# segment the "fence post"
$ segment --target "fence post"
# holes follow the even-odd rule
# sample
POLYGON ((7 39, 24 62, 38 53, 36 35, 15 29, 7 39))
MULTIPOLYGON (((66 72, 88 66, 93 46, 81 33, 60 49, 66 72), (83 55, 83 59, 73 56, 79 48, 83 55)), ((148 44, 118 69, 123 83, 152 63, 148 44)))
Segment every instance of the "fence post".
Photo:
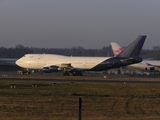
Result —
POLYGON ((82 112, 82 98, 79 98, 79 120, 81 120, 82 112))
POLYGON ((15 89, 16 87, 16 85, 15 84, 11 84, 11 89, 15 89))

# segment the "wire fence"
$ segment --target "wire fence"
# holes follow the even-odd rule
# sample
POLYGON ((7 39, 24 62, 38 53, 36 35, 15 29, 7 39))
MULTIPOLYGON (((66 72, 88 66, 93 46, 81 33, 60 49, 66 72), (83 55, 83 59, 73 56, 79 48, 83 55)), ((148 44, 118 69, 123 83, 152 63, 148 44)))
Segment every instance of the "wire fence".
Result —
POLYGON ((69 83, 71 84, 66 83, 58 84, 54 83, 54 84, 43 83, 35 84, 23 82, 19 82, 10 84, 10 82, 0 82, 0 119, 3 120, 160 120, 160 88, 159 84, 155 85, 145 85, 115 84, 81 84, 69 83))
MULTIPOLYGON (((8 104, 7 101, 3 104, 1 103, 0 107, 0 111, 1 119, 10 120, 19 120, 30 120, 28 119, 37 120, 139 120, 137 119, 142 120, 142 119, 147 120, 152 120, 152 119, 156 120, 160 119, 160 107, 159 102, 160 104, 160 99, 154 99, 155 101, 154 102, 146 100, 143 99, 145 98, 138 99, 133 96, 132 98, 124 98, 122 99, 103 96, 97 97, 91 97, 93 96, 79 98, 77 97, 71 97, 67 100, 62 97, 63 98, 58 98, 54 97, 47 100, 42 96, 43 100, 39 100, 35 98, 34 100, 32 99, 29 101, 22 98, 17 101, 13 101, 15 100, 11 98, 8 98, 14 103, 11 105, 8 104), (144 102, 148 102, 149 103, 144 103, 144 102), (46 102, 48 103, 44 103, 44 101, 46 102)), ((4 99, 1 96, 1 101, 4 99)))

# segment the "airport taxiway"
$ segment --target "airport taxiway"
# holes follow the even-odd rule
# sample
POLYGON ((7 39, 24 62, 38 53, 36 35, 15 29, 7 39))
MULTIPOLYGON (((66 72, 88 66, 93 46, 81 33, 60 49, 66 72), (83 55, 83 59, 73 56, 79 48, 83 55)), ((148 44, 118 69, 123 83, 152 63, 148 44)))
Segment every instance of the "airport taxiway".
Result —
POLYGON ((109 84, 107 83, 118 84, 160 84, 160 78, 156 77, 142 77, 131 76, 123 75, 103 75, 99 74, 97 75, 91 74, 84 76, 64 76, 49 74, 34 74, 28 75, 14 74, 10 74, 4 73, 6 74, 0 74, 0 80, 3 81, 7 80, 8 81, 14 81, 37 82, 49 82, 56 83, 61 82, 59 83, 66 82, 84 83, 104 83, 109 84))

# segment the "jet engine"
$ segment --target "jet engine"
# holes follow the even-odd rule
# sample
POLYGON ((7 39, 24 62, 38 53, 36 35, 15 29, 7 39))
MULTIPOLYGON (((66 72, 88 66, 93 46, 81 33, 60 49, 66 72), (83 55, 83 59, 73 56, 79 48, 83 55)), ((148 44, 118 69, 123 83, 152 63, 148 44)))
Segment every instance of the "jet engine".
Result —
POLYGON ((43 67, 42 71, 45 73, 51 73, 51 71, 49 67, 43 67))
POLYGON ((59 71, 59 67, 57 66, 50 66, 49 68, 51 72, 58 72, 59 71))
POLYGON ((58 66, 51 66, 49 67, 43 67, 43 72, 46 73, 58 72, 60 70, 58 66))

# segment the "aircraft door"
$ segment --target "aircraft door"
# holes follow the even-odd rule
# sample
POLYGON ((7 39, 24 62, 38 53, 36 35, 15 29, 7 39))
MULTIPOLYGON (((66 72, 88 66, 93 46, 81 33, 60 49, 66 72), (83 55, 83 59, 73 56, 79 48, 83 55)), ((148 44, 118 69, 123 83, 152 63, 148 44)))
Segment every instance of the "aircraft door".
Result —
POLYGON ((38 58, 38 62, 40 66, 43 65, 43 66, 46 65, 46 60, 44 56, 43 55, 39 55, 38 58))
POLYGON ((39 55, 38 58, 39 61, 42 57, 42 55, 39 55))

